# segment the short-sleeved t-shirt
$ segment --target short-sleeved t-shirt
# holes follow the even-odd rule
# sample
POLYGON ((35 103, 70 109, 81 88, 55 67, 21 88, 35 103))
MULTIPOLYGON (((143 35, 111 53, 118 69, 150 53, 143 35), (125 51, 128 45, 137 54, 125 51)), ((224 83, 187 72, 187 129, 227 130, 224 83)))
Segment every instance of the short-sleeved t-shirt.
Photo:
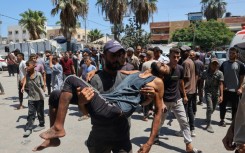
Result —
POLYGON ((179 65, 177 65, 175 69, 171 69, 171 73, 168 75, 164 77, 164 102, 177 102, 177 100, 181 99, 180 90, 180 80, 184 79, 183 78, 184 73, 183 71, 183 67, 179 65))
POLYGON ((121 70, 130 71, 134 69, 134 66, 131 64, 127 62, 125 65, 124 63, 124 65, 121 69, 121 70))
POLYGON ((188 79, 188 81, 185 81, 185 89, 187 94, 194 94, 196 91, 196 85, 195 70, 195 65, 193 61, 189 58, 187 58, 182 64, 184 71, 184 78, 188 79))
POLYGON ((222 80, 223 81, 224 81, 224 77, 222 72, 218 70, 213 73, 212 73, 208 70, 206 71, 204 71, 202 75, 202 79, 206 80, 205 81, 205 85, 204 89, 206 93, 210 93, 219 94, 219 86, 222 80))
POLYGON ((222 71, 224 76, 224 89, 232 92, 236 92, 239 87, 239 83, 240 77, 241 75, 245 75, 245 68, 243 63, 239 61, 232 62, 230 61, 226 61, 224 62, 223 62, 220 68, 220 71, 222 71))
POLYGON ((63 69, 63 74, 68 75, 72 74, 72 67, 71 69, 72 65, 74 65, 72 60, 70 59, 67 60, 67 61, 63 59, 62 60, 61 58, 60 63, 63 69))
MULTIPOLYGON (((93 126, 92 130, 90 133, 90 137, 91 137, 97 140, 102 140, 105 142, 110 141, 108 142, 113 142, 126 140, 129 139, 129 126, 127 118, 122 117, 116 120, 111 120, 94 117, 92 118, 91 119, 91 123, 93 126)), ((118 71, 116 76, 111 75, 105 71, 98 71, 96 75, 91 79, 91 85, 96 89, 102 94, 110 93, 112 91, 120 84, 127 75, 125 75, 118 71)))
POLYGON ((45 72, 44 67, 42 64, 38 64, 37 62, 35 69, 35 71, 40 72, 42 74, 45 72))
POLYGON ((196 76, 197 74, 199 78, 200 77, 204 70, 204 65, 202 61, 198 59, 199 60, 195 60, 194 62, 195 64, 195 68, 196 76))

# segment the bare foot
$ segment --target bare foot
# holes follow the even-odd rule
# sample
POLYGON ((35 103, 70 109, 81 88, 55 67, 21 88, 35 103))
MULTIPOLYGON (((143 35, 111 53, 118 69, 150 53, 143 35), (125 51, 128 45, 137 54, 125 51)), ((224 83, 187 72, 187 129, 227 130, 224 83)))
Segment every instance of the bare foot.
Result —
POLYGON ((58 138, 66 136, 65 135, 65 130, 63 129, 59 130, 54 127, 51 127, 50 129, 40 134, 40 137, 47 140, 50 139, 58 138))
POLYGON ((51 147, 55 147, 59 146, 61 142, 60 143, 60 139, 56 138, 54 139, 46 140, 40 145, 36 147, 31 151, 35 151, 33 152, 38 151, 40 151, 46 148, 51 147))
POLYGON ((21 105, 17 107, 17 110, 24 109, 24 107, 25 106, 21 105))

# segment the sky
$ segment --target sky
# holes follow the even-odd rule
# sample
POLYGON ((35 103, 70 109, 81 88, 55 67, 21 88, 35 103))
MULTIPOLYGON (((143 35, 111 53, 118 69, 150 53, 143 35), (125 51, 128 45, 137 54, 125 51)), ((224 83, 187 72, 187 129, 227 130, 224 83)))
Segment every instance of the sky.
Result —
MULTIPOLYGON (((50 13, 52 8, 55 8, 52 4, 51 0, 0 0, 0 21, 2 21, 2 24, 0 24, 0 35, 7 36, 7 27, 13 25, 18 25, 18 20, 15 19, 20 19, 19 14, 24 12, 29 9, 34 10, 43 11, 47 19, 47 25, 50 26, 55 25, 56 22, 59 21, 59 14, 53 17, 50 13)), ((158 0, 157 4, 158 10, 153 16, 153 22, 170 21, 187 20, 187 14, 191 12, 200 12, 201 8, 200 0, 184 0, 186 1, 178 0, 158 0)), ((93 29, 97 28, 104 34, 111 34, 111 25, 109 21, 105 21, 101 11, 98 10, 98 6, 95 5, 97 0, 88 0, 89 4, 89 8, 87 20, 86 24, 88 29, 93 29)), ((231 12, 232 15, 241 16, 245 16, 245 0, 225 0, 227 3, 227 12, 231 12)), ((144 30, 150 32, 149 24, 145 24, 147 25, 143 25, 144 30)), ((78 20, 81 22, 81 28, 85 28, 85 22, 81 19, 78 20)), ((129 16, 123 20, 124 25, 128 23, 129 16)))

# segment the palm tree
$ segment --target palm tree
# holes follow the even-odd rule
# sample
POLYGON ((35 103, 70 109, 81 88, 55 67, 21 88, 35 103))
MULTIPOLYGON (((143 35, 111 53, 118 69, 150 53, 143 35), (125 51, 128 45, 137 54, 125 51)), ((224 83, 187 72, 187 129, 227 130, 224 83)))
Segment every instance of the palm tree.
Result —
POLYGON ((124 16, 127 10, 128 6, 128 0, 97 0, 97 1, 96 5, 100 7, 98 8, 101 8, 102 14, 104 13, 107 19, 108 18, 110 22, 110 23, 114 25, 113 34, 114 32, 114 38, 115 40, 119 40, 120 29, 123 19, 124 16))
POLYGON ((226 11, 226 7, 227 3, 222 0, 203 0, 201 1, 202 7, 202 11, 207 20, 213 19, 217 20, 217 18, 221 18, 223 16, 226 11))
POLYGON ((141 25, 144 24, 148 23, 149 19, 152 17, 155 12, 157 12, 157 4, 156 6, 157 0, 131 0, 130 5, 130 7, 134 14, 135 14, 136 22, 137 23, 140 25, 140 29, 141 27, 141 25))
POLYGON ((40 35, 42 34, 46 34, 45 27, 45 22, 47 21, 46 17, 45 17, 43 12, 39 11, 33 11, 29 9, 27 10, 29 11, 24 11, 26 12, 20 14, 21 18, 22 17, 19 22, 19 26, 20 25, 26 29, 27 29, 30 35, 30 39, 33 40, 39 39, 41 38, 40 35))
POLYGON ((81 17, 84 19, 86 18, 88 11, 88 5, 87 0, 52 0, 52 4, 56 7, 51 10, 51 15, 53 15, 53 16, 59 13, 60 13, 61 29, 61 31, 66 39, 67 39, 67 50, 71 50, 71 45, 70 45, 72 34, 76 32, 77 22, 78 18, 81 17))
POLYGON ((96 29, 90 31, 89 30, 88 37, 90 40, 90 42, 92 42, 98 39, 103 37, 104 36, 101 32, 100 30, 96 29))

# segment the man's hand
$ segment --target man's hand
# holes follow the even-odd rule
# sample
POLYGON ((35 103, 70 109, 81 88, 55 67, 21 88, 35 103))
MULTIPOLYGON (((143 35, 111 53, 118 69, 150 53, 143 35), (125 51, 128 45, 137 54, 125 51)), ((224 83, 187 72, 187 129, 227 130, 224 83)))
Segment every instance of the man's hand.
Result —
POLYGON ((149 86, 144 86, 146 87, 142 87, 140 91, 141 93, 142 94, 148 98, 149 98, 153 99, 155 96, 155 89, 154 88, 149 86))
POLYGON ((24 91, 24 87, 21 88, 21 93, 24 93, 25 89, 24 91))
POLYGON ((90 81, 93 77, 97 71, 95 70, 93 70, 87 73, 86 81, 90 81))
POLYGON ((239 153, 245 153, 245 144, 240 144, 242 145, 237 146, 238 150, 239 153))
POLYGON ((235 149, 235 146, 232 144, 233 142, 234 133, 233 133, 232 129, 228 128, 230 129, 228 130, 226 135, 223 139, 222 141, 224 146, 226 149, 227 150, 231 151, 235 149))
POLYGON ((147 144, 142 145, 138 151, 138 153, 149 153, 150 149, 151 149, 151 145, 150 145, 146 143, 147 144))
POLYGON ((186 104, 187 104, 188 100, 187 96, 184 96, 183 99, 183 103, 186 104))
POLYGON ((77 89, 77 94, 79 102, 82 102, 82 104, 86 104, 90 102, 94 96, 94 92, 93 88, 89 87, 84 87, 86 88, 82 89, 79 87, 77 89))
POLYGON ((219 99, 219 101, 217 102, 222 103, 223 101, 223 96, 220 96, 219 99))
POLYGON ((237 94, 240 95, 242 94, 242 87, 237 90, 237 94))

